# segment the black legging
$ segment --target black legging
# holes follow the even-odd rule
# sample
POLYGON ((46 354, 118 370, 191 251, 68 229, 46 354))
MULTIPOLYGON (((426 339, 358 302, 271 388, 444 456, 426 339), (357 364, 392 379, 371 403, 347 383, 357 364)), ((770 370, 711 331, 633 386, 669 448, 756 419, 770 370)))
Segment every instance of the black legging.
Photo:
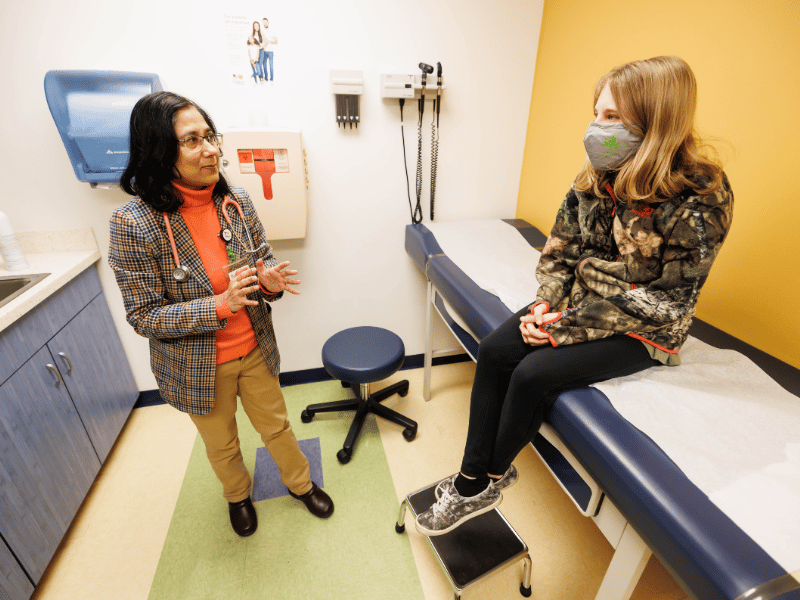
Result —
POLYGON ((596 341, 553 347, 549 343, 543 346, 530 346, 524 342, 519 328, 521 316, 530 312, 527 307, 510 318, 481 342, 471 396, 469 427, 461 472, 472 477, 483 477, 487 474, 503 475, 518 453, 529 443, 540 426, 547 411, 561 392, 616 377, 629 375, 661 363, 651 358, 642 342, 625 335, 616 335, 596 341))

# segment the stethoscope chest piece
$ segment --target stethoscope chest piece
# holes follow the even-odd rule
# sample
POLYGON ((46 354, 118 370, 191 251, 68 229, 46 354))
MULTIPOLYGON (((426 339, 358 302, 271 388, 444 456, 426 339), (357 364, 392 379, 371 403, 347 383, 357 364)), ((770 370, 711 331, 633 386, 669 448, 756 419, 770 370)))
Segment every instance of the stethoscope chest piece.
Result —
POLYGON ((233 235, 231 230, 228 228, 224 228, 220 233, 220 237, 222 238, 225 243, 229 243, 232 239, 233 235))
POLYGON ((188 267, 184 265, 180 265, 173 268, 172 273, 173 278, 178 282, 182 283, 188 280, 190 275, 190 272, 188 267))

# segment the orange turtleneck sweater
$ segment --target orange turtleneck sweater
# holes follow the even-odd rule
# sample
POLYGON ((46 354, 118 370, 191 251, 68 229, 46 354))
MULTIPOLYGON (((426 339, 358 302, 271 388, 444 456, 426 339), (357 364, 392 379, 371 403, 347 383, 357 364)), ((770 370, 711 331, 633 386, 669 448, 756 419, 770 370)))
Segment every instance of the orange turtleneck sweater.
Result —
POLYGON ((212 199, 213 187, 197 190, 189 189, 173 183, 185 202, 179 210, 186 224, 211 283, 215 295, 217 319, 228 319, 226 328, 216 332, 216 341, 217 351, 216 364, 220 364, 246 355, 257 346, 257 339, 246 309, 242 309, 233 314, 222 294, 228 289, 229 279, 223 267, 229 263, 225 242, 217 235, 221 229, 216 206, 212 199))

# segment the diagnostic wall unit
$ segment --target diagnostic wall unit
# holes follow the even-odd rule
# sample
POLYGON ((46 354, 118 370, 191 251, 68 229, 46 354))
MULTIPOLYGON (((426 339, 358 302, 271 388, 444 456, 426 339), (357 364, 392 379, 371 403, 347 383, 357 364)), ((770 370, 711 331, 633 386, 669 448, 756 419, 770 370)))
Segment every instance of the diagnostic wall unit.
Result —
POLYGON ((307 224, 307 192, 308 182, 305 157, 300 132, 295 130, 255 128, 224 130, 222 163, 229 183, 245 189, 253 202, 266 231, 267 240, 296 239, 305 237, 307 224))

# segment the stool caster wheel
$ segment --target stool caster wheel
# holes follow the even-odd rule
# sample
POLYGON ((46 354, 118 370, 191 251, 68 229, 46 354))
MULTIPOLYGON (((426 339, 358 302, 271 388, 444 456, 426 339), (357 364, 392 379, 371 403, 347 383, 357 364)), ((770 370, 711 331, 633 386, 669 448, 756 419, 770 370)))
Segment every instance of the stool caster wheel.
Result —
POLYGON ((351 453, 344 449, 342 449, 337 452, 337 457, 338 461, 342 464, 347 464, 351 458, 351 453))
POLYGON ((395 529, 398 534, 401 534, 405 532, 405 525, 403 524, 401 525, 395 524, 395 529))
POLYGON ((532 591, 531 587, 525 587, 524 583, 521 583, 520 588, 520 592, 522 596, 526 597, 526 598, 531 596, 532 595, 532 591))
POLYGON ((402 434, 405 439, 409 442, 413 440, 415 438, 416 434, 416 429, 410 429, 408 428, 403 430, 402 434))
POLYGON ((409 384, 407 381, 404 386, 399 390, 398 391, 399 396, 403 397, 407 396, 407 395, 409 391, 409 384))
POLYGON ((301 421, 304 423, 308 423, 312 421, 314 417, 314 413, 312 413, 307 410, 303 410, 301 414, 301 421))

